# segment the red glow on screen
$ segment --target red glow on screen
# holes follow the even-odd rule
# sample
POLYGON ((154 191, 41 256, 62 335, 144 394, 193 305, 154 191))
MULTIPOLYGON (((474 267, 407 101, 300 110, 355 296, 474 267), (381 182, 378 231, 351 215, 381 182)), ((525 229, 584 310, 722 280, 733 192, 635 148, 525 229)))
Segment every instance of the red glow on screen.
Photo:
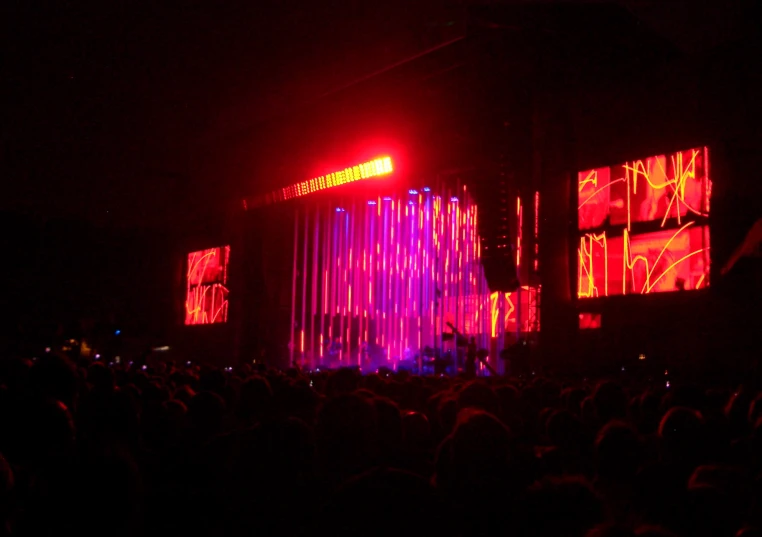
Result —
POLYGON ((609 198, 610 190, 610 168, 602 168, 583 172, 579 172, 578 177, 579 205, 578 209, 579 229, 591 229, 601 226, 605 221, 608 214, 610 202, 609 198))
POLYGON ((584 330, 593 329, 599 329, 601 326, 601 314, 597 313, 579 313, 579 328, 584 330))
POLYGON ((521 198, 517 196, 516 203, 517 234, 516 257, 516 266, 519 267, 521 263, 522 234, 522 226, 523 228, 522 216, 523 210, 522 212, 521 198))
POLYGON ((578 273, 578 297, 585 298, 630 294, 647 294, 657 292, 700 289, 708 286, 709 264, 709 226, 694 226, 690 223, 677 229, 636 235, 625 232, 623 237, 607 237, 606 233, 596 234, 586 234, 580 239, 578 273))
POLYGON ((701 289, 709 285, 709 227, 707 223, 711 193, 709 170, 708 149, 704 147, 630 162, 617 166, 589 170, 578 174, 579 205, 578 209, 579 229, 586 232, 581 234, 578 249, 578 298, 701 289))
POLYGON ((225 246, 193 252, 188 255, 186 282, 185 324, 190 325, 223 323, 227 321, 228 313, 228 291, 227 284, 230 247, 225 246))
MULTIPOLYGON (((522 332, 528 332, 540 330, 537 321, 537 299, 540 288, 529 286, 522 286, 520 292, 509 293, 503 293, 505 299, 504 310, 504 329, 506 333, 516 332, 517 326, 517 317, 519 307, 522 311, 521 316, 523 320, 520 328, 522 332)), ((490 294, 491 332, 492 338, 497 337, 499 329, 500 310, 499 295, 496 291, 490 294)))
POLYGON ((578 186, 579 202, 578 211, 579 229, 595 229, 607 223, 611 225, 625 225, 631 230, 632 223, 658 221, 662 227, 670 227, 670 220, 675 220, 679 226, 687 219, 708 216, 711 186, 707 148, 697 148, 666 155, 661 155, 625 163, 617 166, 600 168, 578 173, 578 186))
POLYGON ((581 298, 589 298, 609 295, 608 288, 608 245, 605 233, 601 234, 587 234, 582 237, 578 248, 578 286, 577 295, 581 298))

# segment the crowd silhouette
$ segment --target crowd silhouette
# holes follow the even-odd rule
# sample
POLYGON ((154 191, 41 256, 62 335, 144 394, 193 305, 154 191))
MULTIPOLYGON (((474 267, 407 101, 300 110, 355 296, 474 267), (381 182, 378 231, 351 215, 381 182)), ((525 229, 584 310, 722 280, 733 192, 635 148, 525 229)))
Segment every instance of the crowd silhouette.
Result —
POLYGON ((762 535, 762 396, 749 389, 633 380, 571 381, 540 377, 476 379, 414 376, 403 372, 363 375, 348 369, 307 374, 295 369, 281 371, 243 366, 232 369, 155 363, 144 368, 100 363, 49 354, 36 360, 7 359, 0 362, 0 531, 5 535, 34 536, 301 535, 510 535, 534 537, 707 536, 762 535))

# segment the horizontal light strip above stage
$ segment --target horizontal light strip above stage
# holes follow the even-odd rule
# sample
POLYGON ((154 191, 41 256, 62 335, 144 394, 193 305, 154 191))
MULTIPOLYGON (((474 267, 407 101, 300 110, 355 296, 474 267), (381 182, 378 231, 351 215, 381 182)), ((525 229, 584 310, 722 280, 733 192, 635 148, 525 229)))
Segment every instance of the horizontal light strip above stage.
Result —
POLYGON ((350 183, 383 176, 391 174, 394 170, 392 159, 388 156, 384 156, 359 164, 286 187, 244 202, 244 208, 266 205, 300 197, 320 191, 350 183))

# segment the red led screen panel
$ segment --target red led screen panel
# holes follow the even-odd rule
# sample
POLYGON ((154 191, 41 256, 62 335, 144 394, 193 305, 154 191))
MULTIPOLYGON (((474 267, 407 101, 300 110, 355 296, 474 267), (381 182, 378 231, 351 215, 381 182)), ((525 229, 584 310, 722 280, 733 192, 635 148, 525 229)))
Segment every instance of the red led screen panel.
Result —
POLYGON ((230 246, 225 246, 188 253, 188 261, 186 279, 187 288, 185 306, 185 324, 190 325, 223 323, 227 321, 228 313, 228 296, 229 292, 227 287, 230 246))
POLYGON ((579 228, 577 296, 583 298, 698 289, 709 285, 709 235, 708 218, 710 209, 711 185, 708 148, 702 147, 628 162, 620 165, 585 171, 578 174, 578 191, 579 195, 578 218, 579 228))
POLYGON ((609 295, 608 280, 608 253, 609 245, 605 233, 600 234, 585 234, 580 240, 578 248, 578 276, 577 295, 581 298, 590 298, 609 295))
POLYGON ((504 303, 500 302, 500 294, 496 292, 490 294, 491 332, 492 337, 497 337, 499 332, 500 310, 502 306, 504 312, 503 327, 505 333, 513 333, 519 328, 521 332, 530 332, 539 331, 538 298, 540 291, 539 287, 522 286, 520 293, 503 293, 504 303), (517 317, 521 318, 521 324, 517 326, 517 317))
POLYGON ((579 313, 579 328, 583 330, 598 329, 601 327, 601 313, 579 313))
POLYGON ((592 229, 602 226, 605 222, 608 215, 610 204, 610 169, 606 167, 578 173, 578 182, 579 204, 578 211, 579 229, 592 229))
POLYGON ((585 234, 580 240, 578 251, 578 297, 586 298, 630 294, 642 294, 699 289, 708 286, 709 266, 709 227, 689 223, 679 228, 631 236, 626 230, 621 237, 607 237, 606 233, 596 234, 585 234))
POLYGON ((630 229, 633 222, 660 222, 661 227, 680 225, 692 219, 708 216, 711 193, 711 183, 709 172, 708 149, 704 147, 632 161, 620 165, 579 172, 578 177, 578 192, 579 200, 578 213, 579 229, 584 230, 599 228, 604 225, 623 225, 630 229))

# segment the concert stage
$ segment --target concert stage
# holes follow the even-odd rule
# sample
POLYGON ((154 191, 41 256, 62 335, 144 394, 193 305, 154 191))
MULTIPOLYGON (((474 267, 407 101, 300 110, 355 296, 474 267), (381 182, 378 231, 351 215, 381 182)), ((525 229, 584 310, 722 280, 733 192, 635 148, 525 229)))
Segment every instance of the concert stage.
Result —
POLYGON ((294 213, 290 360, 304 368, 358 366, 364 371, 404 368, 424 372, 445 371, 454 372, 463 365, 469 342, 477 349, 485 349, 493 368, 503 370, 496 355, 521 331, 536 330, 537 290, 525 287, 513 293, 491 293, 481 261, 482 246, 478 232, 478 210, 465 185, 422 186, 370 197, 358 195, 302 203, 294 213))
MULTIPOLYGON (((261 326, 270 333, 279 332, 288 361, 304 369, 358 367, 365 371, 405 369, 425 373, 456 373, 463 368, 470 348, 496 371, 505 371, 505 361, 498 358, 506 347, 539 331, 539 286, 518 285, 520 271, 536 264, 534 240, 528 241, 524 258, 516 247, 523 227, 535 238, 539 195, 529 196, 530 215, 524 226, 524 207, 519 196, 511 196, 511 211, 504 216, 507 229, 501 245, 485 244, 480 235, 480 213, 468 185, 458 179, 418 183, 401 177, 392 157, 381 157, 244 201, 245 213, 261 217, 249 229, 262 240, 272 239, 260 231, 269 226, 278 237, 271 244, 252 247, 250 233, 241 231, 237 241, 187 254, 185 290, 185 325, 209 325, 209 333, 219 332, 218 340, 251 340, 247 326, 261 326), (508 262, 501 269, 505 280, 517 282, 514 290, 493 292, 485 273, 483 249, 495 248, 508 262), (285 270, 290 275, 288 289, 278 292, 281 306, 288 295, 288 320, 279 309, 255 318, 257 302, 252 290, 283 288, 285 270), (279 261, 267 261, 276 252, 281 252, 279 261), (268 270, 253 264, 279 267, 268 270)), ((479 370, 488 370, 480 360, 479 370)))
MULTIPOLYGON (((197 355, 227 354, 238 362, 266 357, 273 366, 297 365, 305 370, 357 366, 365 372, 382 369, 454 374, 464 369, 469 354, 479 354, 498 375, 507 371, 506 354, 528 343, 533 365, 581 370, 583 362, 562 359, 574 352, 620 363, 640 355, 677 357, 676 348, 696 355, 702 342, 689 323, 668 323, 675 316, 710 319, 710 239, 709 212, 712 189, 708 147, 699 147, 575 173, 570 182, 575 191, 571 197, 547 197, 548 215, 540 214, 540 192, 525 189, 499 194, 509 201, 501 221, 480 222, 487 209, 476 201, 475 187, 460 176, 451 181, 399 179, 395 161, 387 155, 247 200, 235 232, 212 248, 186 250, 184 325, 206 325, 208 329, 190 328, 182 336, 197 355), (484 233, 498 225, 500 243, 485 241, 484 233), (543 302, 543 344, 539 346, 541 297, 543 302), (567 249, 563 232, 570 221, 572 226, 567 249), (669 333, 656 338, 658 326, 670 326, 669 333), (557 208, 571 204, 569 219, 557 208)), ((490 368, 478 366, 484 375, 490 368)))

